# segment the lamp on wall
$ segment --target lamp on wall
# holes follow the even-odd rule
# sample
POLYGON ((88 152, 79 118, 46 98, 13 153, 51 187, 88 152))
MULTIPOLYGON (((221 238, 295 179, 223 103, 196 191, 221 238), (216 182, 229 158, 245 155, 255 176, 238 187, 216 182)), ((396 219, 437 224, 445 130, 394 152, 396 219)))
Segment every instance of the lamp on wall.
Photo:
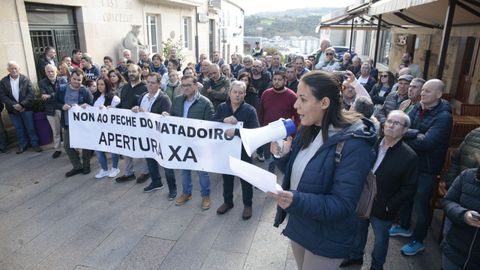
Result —
POLYGON ((233 37, 236 37, 242 34, 243 30, 243 28, 241 24, 239 27, 238 25, 238 30, 237 30, 238 32, 233 33, 233 37))

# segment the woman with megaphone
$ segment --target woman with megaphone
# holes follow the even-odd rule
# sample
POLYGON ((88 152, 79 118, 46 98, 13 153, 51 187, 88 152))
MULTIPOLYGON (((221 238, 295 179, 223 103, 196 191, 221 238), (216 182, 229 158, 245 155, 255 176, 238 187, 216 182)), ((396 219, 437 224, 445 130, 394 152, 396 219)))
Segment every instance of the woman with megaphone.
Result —
MULTIPOLYGON (((213 119, 215 121, 236 125, 239 122, 243 122, 243 128, 258 128, 259 124, 256 109, 244 101, 247 89, 246 84, 242 81, 233 81, 229 90, 229 99, 219 105, 213 119)), ((217 210, 217 214, 222 215, 234 207, 233 200, 234 176, 223 174, 223 192, 224 202, 217 210)), ((246 220, 250 219, 252 215, 252 206, 253 188, 251 184, 240 178, 242 190, 242 196, 244 207, 242 218, 246 220)), ((229 138, 240 135, 239 130, 231 128, 227 130, 225 135, 229 138)), ((241 160, 251 163, 252 161, 251 157, 246 152, 242 146, 241 160)))
POLYGON ((278 204, 274 226, 278 227, 288 214, 289 218, 283 234, 290 239, 293 252, 299 270, 322 269, 338 269, 343 258, 347 257, 355 239, 357 218, 355 211, 366 178, 375 161, 373 146, 376 140, 376 132, 372 123, 357 113, 344 110, 342 106, 340 84, 334 74, 321 71, 316 71, 303 75, 298 86, 297 99, 294 106, 301 119, 301 126, 293 142, 287 140, 281 148, 273 141, 270 151, 276 156, 281 156, 277 164, 284 173, 283 190, 273 195, 278 204), (336 155, 337 143, 344 142, 341 154, 336 155))

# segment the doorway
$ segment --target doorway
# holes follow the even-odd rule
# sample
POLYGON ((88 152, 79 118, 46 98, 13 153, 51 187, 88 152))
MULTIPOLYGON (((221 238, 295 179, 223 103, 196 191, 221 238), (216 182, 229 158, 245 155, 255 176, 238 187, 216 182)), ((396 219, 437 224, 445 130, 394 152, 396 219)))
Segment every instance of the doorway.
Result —
POLYGON ((463 55, 462 62, 458 75, 458 79, 457 90, 455 94, 455 99, 463 103, 468 103, 471 85, 475 70, 476 63, 478 59, 480 47, 480 39, 473 37, 467 37, 465 48, 463 55))
MULTIPOLYGON (((73 8, 69 7, 49 5, 43 5, 26 3, 26 8, 31 40, 35 63, 38 63, 39 57, 43 54, 46 47, 51 46, 55 48, 57 53, 57 59, 60 63, 62 57, 71 55, 73 49, 79 48, 79 43, 78 32, 73 8)), ((39 78, 39 71, 37 68, 37 77, 39 78)))

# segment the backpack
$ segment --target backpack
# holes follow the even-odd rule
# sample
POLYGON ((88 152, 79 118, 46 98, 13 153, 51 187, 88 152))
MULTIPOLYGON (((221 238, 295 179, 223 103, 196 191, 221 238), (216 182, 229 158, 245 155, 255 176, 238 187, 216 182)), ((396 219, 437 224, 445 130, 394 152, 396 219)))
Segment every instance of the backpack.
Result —
MULTIPOLYGON (((374 173, 370 170, 366 180, 359 200, 356 209, 356 213, 358 217, 364 219, 369 219, 370 215, 377 191, 376 180, 374 173)), ((337 166, 340 162, 342 155, 341 153, 344 145, 345 141, 340 141, 342 142, 337 143, 335 155, 335 163, 337 166)))

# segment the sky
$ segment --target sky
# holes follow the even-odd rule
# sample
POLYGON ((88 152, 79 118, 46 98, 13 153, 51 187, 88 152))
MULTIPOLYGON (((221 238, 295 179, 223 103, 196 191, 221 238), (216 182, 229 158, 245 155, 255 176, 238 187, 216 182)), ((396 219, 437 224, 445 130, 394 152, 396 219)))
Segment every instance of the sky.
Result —
POLYGON ((244 10, 246 16, 251 15, 259 12, 272 11, 280 11, 292 9, 311 7, 319 8, 320 7, 345 7, 353 3, 358 2, 358 0, 298 0, 238 0, 238 2, 244 10))

